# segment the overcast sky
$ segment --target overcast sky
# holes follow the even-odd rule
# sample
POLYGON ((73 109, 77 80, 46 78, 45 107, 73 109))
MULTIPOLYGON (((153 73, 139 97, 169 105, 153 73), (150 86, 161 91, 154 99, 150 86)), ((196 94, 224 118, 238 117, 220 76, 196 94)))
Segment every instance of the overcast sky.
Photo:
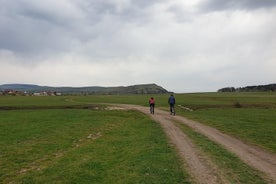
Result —
POLYGON ((231 86, 236 87, 276 83, 276 0, 153 0, 39 0, 0 0, 0 84, 13 83, 21 83, 54 86, 125 86, 137 84, 155 83, 170 91, 179 92, 199 92, 216 91, 220 88, 231 86))

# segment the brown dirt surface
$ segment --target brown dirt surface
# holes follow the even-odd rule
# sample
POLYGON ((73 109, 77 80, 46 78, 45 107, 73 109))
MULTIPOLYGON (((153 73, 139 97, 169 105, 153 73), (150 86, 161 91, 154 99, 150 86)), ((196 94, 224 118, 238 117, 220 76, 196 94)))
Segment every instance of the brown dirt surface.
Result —
POLYGON ((120 104, 121 105, 115 105, 122 108, 131 109, 137 110, 151 116, 151 118, 160 124, 171 142, 175 146, 178 151, 180 156, 184 161, 184 165, 188 167, 188 170, 193 178, 197 183, 228 183, 224 176, 224 175, 216 165, 212 163, 210 159, 201 152, 192 142, 173 122, 175 121, 180 122, 190 127, 195 131, 206 136, 211 140, 221 145, 229 151, 235 154, 243 161, 252 167, 264 173, 266 180, 272 183, 276 182, 276 155, 268 152, 256 146, 251 145, 231 136, 225 134, 214 128, 207 126, 195 121, 190 120, 182 116, 172 116, 168 114, 170 113, 162 110, 155 109, 155 114, 151 115, 149 112, 149 108, 141 106, 120 104))

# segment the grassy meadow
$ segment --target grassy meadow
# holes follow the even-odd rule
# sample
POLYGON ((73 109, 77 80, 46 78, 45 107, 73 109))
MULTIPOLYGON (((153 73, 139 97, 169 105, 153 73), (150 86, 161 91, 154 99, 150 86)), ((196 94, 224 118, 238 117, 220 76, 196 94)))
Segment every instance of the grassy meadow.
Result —
MULTIPOLYGON (((247 92, 243 93, 201 93, 179 94, 175 94, 177 105, 186 106, 194 111, 188 111, 180 107, 176 106, 177 114, 185 116, 191 119, 193 119, 214 127, 224 132, 244 140, 249 143, 257 145, 272 152, 276 153, 276 93, 270 92, 247 92)), ((98 96, 80 97, 74 100, 79 102, 90 103, 96 102, 117 103, 121 103, 136 104, 146 106, 148 105, 148 100, 152 95, 125 95, 123 96, 98 96)), ((156 107, 164 110, 168 110, 167 100, 170 95, 155 95, 153 96, 156 100, 156 107)))
MULTIPOLYGON (((0 183, 52 183, 92 183, 122 183, 190 183, 190 178, 182 166, 175 151, 168 142, 160 126, 145 115, 138 112, 132 111, 104 110, 104 103, 134 104, 148 106, 148 99, 152 96, 156 99, 156 107, 164 110, 168 110, 167 100, 170 95, 92 95, 90 96, 66 96, 46 97, 14 96, 0 96, 0 183)), ((176 105, 177 115, 182 115, 217 128, 222 131, 275 153, 276 149, 276 93, 192 93, 190 94, 175 94, 177 105, 188 107, 194 111, 188 111, 176 105)), ((226 167, 232 168, 233 173, 238 170, 245 175, 234 176, 238 182, 247 181, 261 181, 258 177, 254 179, 255 171, 250 171, 245 167, 234 169, 238 162, 231 154, 225 160, 231 161, 226 167)), ((182 131, 187 131, 196 142, 204 142, 206 149, 212 144, 184 127, 182 131)), ((213 150, 219 150, 218 153, 209 153, 216 157, 222 152, 224 156, 228 155, 225 150, 220 151, 216 146, 213 150)))
POLYGON ((45 109, 41 110, 20 110, 0 111, 0 183, 54 183, 87 183, 188 183, 187 177, 175 153, 175 150, 169 145, 165 136, 160 127, 146 116, 138 112, 132 111, 128 111, 79 109, 45 109))
POLYGON ((276 93, 214 93, 208 94, 191 94, 190 98, 180 96, 180 100, 179 104, 186 106, 194 110, 193 111, 189 111, 179 108, 177 113, 187 117, 216 128, 226 133, 239 138, 249 143, 257 145, 265 149, 275 153, 276 151, 276 93))

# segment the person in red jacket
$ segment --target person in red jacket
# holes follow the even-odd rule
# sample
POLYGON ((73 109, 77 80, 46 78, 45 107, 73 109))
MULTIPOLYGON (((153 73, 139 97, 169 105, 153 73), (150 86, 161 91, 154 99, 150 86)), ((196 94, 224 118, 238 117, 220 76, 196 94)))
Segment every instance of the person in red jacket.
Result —
POLYGON ((149 100, 150 109, 150 113, 153 114, 154 114, 155 101, 153 97, 152 96, 149 100))

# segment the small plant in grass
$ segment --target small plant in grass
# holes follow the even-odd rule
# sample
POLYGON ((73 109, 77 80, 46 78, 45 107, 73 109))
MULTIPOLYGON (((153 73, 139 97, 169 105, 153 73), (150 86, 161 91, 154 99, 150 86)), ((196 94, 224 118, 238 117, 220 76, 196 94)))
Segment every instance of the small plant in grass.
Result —
POLYGON ((242 108, 243 107, 239 102, 235 102, 237 103, 234 103, 234 107, 237 108, 242 108))

